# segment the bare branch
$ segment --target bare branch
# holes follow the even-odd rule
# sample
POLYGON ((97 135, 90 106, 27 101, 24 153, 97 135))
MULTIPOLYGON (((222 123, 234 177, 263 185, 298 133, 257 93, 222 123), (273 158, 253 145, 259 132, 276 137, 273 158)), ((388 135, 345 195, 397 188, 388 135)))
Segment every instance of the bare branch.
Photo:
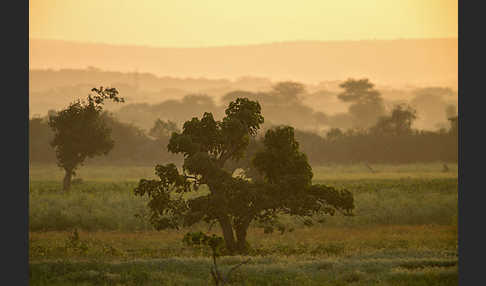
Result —
POLYGON ((216 221, 214 219, 210 224, 208 228, 208 231, 206 232, 209 232, 214 224, 215 224, 216 221))
POLYGON ((250 262, 250 258, 248 258, 248 259, 242 262, 241 262, 230 269, 227 274, 225 279, 223 280, 226 282, 228 281, 231 274, 231 273, 239 267, 249 262, 250 262))
POLYGON ((193 176, 184 174, 184 177, 187 179, 193 179, 197 181, 198 179, 198 177, 194 175, 193 176))

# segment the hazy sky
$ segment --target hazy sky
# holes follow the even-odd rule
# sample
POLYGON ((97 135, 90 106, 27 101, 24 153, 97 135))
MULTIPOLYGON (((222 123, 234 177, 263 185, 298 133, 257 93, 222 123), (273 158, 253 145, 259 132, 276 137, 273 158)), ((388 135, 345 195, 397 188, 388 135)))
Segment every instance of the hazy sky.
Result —
POLYGON ((36 38, 119 44, 184 47, 232 45, 303 40, 352 40, 414 38, 442 38, 458 36, 458 0, 304 0, 300 1, 270 0, 137 0, 30 0, 29 23, 30 37, 36 38))

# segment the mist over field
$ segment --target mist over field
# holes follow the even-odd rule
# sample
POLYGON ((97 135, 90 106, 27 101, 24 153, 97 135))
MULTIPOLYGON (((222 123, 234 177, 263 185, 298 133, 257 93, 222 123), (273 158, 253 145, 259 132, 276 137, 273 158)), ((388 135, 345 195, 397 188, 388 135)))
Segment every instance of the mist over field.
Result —
POLYGON ((167 76, 179 78, 235 79, 247 76, 268 78, 274 81, 291 80, 307 83, 318 83, 322 81, 342 80, 349 77, 368 77, 378 84, 395 85, 436 85, 457 86, 458 38, 342 41, 307 41, 283 42, 253 45, 178 48, 116 45, 35 39, 31 38, 29 47, 30 69, 51 68, 70 68, 83 69, 90 66, 112 71, 132 72, 136 70, 153 74, 157 76, 167 76))
POLYGON ((287 81, 299 82, 305 85, 305 90, 290 107, 285 99, 275 98, 275 102, 263 104, 268 114, 268 121, 274 124, 292 124, 300 129, 318 132, 335 127, 348 129, 354 127, 347 113, 350 104, 340 101, 337 96, 342 90, 338 85, 350 78, 368 78, 380 92, 388 112, 396 104, 407 103, 416 108, 418 117, 414 124, 415 129, 438 130, 447 126, 448 110, 457 109, 457 39, 403 40, 350 41, 330 42, 288 42, 257 45, 197 48, 157 48, 138 46, 124 46, 30 39, 30 60, 29 89, 30 116, 45 116, 48 111, 61 108, 76 98, 83 97, 92 86, 110 85, 119 89, 127 100, 127 104, 123 106, 106 106, 120 121, 130 123, 144 129, 149 129, 157 118, 174 121, 180 124, 189 116, 199 116, 208 109, 221 115, 225 107, 224 96, 233 91, 244 91, 258 93, 269 92, 278 82, 287 81), (282 117, 276 111, 283 108, 290 112, 282 117))

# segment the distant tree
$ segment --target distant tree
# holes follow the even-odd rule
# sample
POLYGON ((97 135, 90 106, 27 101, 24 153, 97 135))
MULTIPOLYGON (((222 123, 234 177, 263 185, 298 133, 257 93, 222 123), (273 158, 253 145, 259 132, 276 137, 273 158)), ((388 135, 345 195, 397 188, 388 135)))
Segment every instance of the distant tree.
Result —
POLYGON ((449 133, 457 138, 458 136, 458 116, 456 115, 454 116, 448 118, 448 119, 450 123, 450 128, 449 133))
POLYGON ((257 100, 257 97, 259 93, 255 93, 250 91, 240 90, 235 90, 225 94, 222 98, 222 102, 227 103, 228 103, 237 99, 238 98, 247 98, 251 100, 257 100))
POLYGON ((179 130, 176 123, 172 121, 168 120, 166 121, 159 119, 158 119, 154 122, 154 126, 150 129, 149 134, 151 136, 154 138, 159 140, 163 138, 169 138, 173 132, 178 132, 179 130))
POLYGON ((385 111, 384 102, 380 92, 374 89, 374 84, 367 79, 362 79, 358 80, 352 79, 347 80, 339 86, 345 90, 337 96, 341 101, 351 103, 349 107, 349 112, 354 118, 354 127, 359 128, 367 128, 375 124, 377 120, 380 116, 384 115, 385 111))
POLYGON ((373 89, 375 85, 368 80, 370 79, 363 79, 357 80, 353 79, 349 79, 342 84, 338 85, 346 91, 338 94, 338 98, 345 102, 368 101, 374 102, 380 98, 380 93, 373 89))
POLYGON ((262 180, 234 176, 224 167, 228 161, 237 161, 245 155, 251 137, 256 136, 258 130, 264 121, 259 103, 245 98, 239 98, 230 103, 225 112, 226 116, 220 121, 216 121, 211 113, 205 113, 201 119, 197 118, 184 122, 182 133, 173 133, 168 146, 170 152, 184 154, 183 170, 178 170, 174 164, 158 165, 154 168, 159 179, 148 180, 142 178, 134 191, 137 195, 150 197, 148 205, 151 211, 150 221, 157 229, 178 228, 192 225, 200 221, 209 223, 218 222, 221 227, 226 248, 229 253, 241 253, 247 250, 246 236, 249 225, 254 220, 271 225, 275 225, 280 214, 286 214, 303 217, 309 217, 318 212, 333 215, 337 210, 348 216, 354 207, 353 195, 348 190, 339 190, 323 185, 313 185, 311 181, 313 174, 305 154, 299 152, 299 144, 294 137, 294 128, 286 126, 268 130, 263 140, 262 149, 256 151, 251 161, 254 167, 262 176, 262 180), (199 192, 199 196, 195 195, 185 196, 189 192, 199 192), (206 185, 205 191, 201 191, 200 185, 206 185))
POLYGON ((412 125, 414 121, 417 117, 416 114, 416 110, 409 106, 403 105, 397 105, 392 111, 391 116, 385 116, 381 117, 375 126, 371 129, 373 133, 377 134, 400 135, 404 135, 412 133, 412 125))
POLYGON ((415 108, 421 115, 416 125, 423 129, 436 129, 440 123, 444 122, 446 118, 455 115, 456 108, 454 104, 450 104, 450 99, 447 97, 452 97, 453 91, 448 88, 439 88, 430 87, 413 90, 412 94, 416 96, 410 99, 409 104, 415 108))
POLYGON ((426 87, 424 88, 419 88, 413 91, 417 96, 421 96, 423 95, 427 96, 431 96, 435 95, 440 97, 443 96, 448 97, 452 96, 458 93, 448 87, 426 87))
POLYGON ((329 141, 335 141, 344 136, 344 134, 341 129, 337 128, 332 128, 327 132, 326 137, 329 141))
POLYGON ((124 102, 124 99, 118 96, 118 91, 114 88, 103 89, 101 86, 100 89, 94 88, 90 91, 97 93, 93 96, 88 94, 87 101, 82 101, 78 100, 72 103, 65 109, 49 117, 49 125, 54 133, 54 137, 50 144, 55 150, 58 165, 65 170, 65 175, 63 181, 63 191, 69 191, 71 184, 71 179, 74 174, 76 169, 84 162, 86 158, 108 153, 113 147, 114 143, 110 136, 111 131, 107 126, 102 116, 104 100, 111 100, 115 102, 124 102))
POLYGON ((278 83, 273 87, 273 91, 277 94, 281 96, 286 100, 296 100, 298 95, 304 93, 305 91, 305 86, 302 84, 297 82, 289 81, 283 81, 285 82, 280 82, 278 83))

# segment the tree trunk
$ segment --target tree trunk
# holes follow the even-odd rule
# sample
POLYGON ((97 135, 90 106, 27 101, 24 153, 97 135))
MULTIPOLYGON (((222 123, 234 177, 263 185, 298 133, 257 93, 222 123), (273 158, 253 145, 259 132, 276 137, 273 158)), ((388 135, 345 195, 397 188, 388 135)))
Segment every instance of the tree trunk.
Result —
POLYGON ((238 253, 242 254, 247 252, 247 245, 246 241, 247 229, 237 228, 236 231, 236 235, 237 239, 236 246, 238 253))
POLYGON ((236 249, 236 247, 232 226, 228 216, 221 216, 218 220, 222 229, 223 235, 227 250, 228 250, 230 254, 233 254, 236 249))
POLYGON ((236 245, 236 246, 238 253, 242 254, 247 252, 247 244, 246 240, 247 232, 251 219, 246 219, 246 220, 239 224, 235 226, 236 238, 237 238, 236 245))
POLYGON ((71 184, 71 180, 73 172, 72 169, 65 169, 65 175, 63 181, 63 191, 66 192, 70 190, 71 184))

